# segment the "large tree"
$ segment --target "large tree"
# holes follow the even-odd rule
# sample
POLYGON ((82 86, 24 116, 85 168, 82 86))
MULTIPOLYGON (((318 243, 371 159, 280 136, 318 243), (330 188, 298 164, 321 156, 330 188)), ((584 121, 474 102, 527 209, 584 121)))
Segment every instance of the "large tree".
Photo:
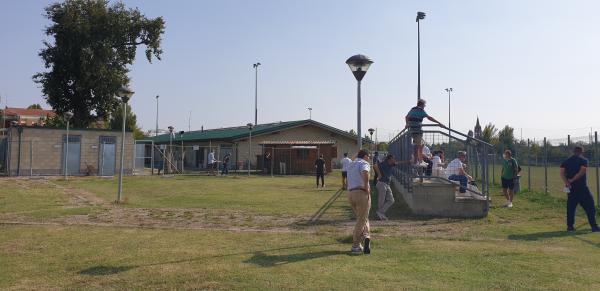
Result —
POLYGON ((507 149, 515 150, 514 149, 514 145, 515 141, 514 134, 514 128, 513 128, 508 125, 505 126, 505 127, 498 132, 498 139, 499 145, 501 148, 499 149, 501 152, 507 149))
POLYGON ((37 104, 33 104, 27 107, 27 109, 42 109, 42 106, 41 105, 36 103, 37 104))
MULTIPOLYGON (((127 103, 126 122, 126 131, 133 131, 135 139, 140 139, 144 137, 144 135, 140 128, 137 125, 137 117, 133 112, 130 105, 127 103)), ((123 112, 123 106, 119 106, 111 115, 108 125, 109 129, 118 130, 122 130, 123 112)))
POLYGON ((127 9, 121 1, 111 5, 105 0, 68 0, 50 5, 45 9, 45 16, 53 22, 45 31, 46 35, 54 39, 50 41, 44 41, 44 47, 39 54, 49 71, 35 74, 33 79, 42 86, 42 91, 46 100, 59 115, 70 110, 75 114, 72 120, 75 127, 86 127, 97 119, 106 120, 119 106, 119 100, 114 96, 120 87, 129 83, 128 66, 134 62, 138 45, 145 45, 145 56, 150 63, 155 56, 159 61, 162 53, 160 45, 165 23, 161 17, 150 19, 146 17, 137 9, 127 9))

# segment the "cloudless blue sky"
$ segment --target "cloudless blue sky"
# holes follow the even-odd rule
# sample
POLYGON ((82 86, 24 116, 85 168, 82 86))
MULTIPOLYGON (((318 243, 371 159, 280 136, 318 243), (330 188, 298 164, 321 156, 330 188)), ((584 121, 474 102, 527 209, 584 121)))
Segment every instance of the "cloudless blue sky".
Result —
MULTIPOLYGON (((477 116, 485 123, 491 122, 500 127, 508 124, 516 128, 517 138, 521 127, 525 137, 561 137, 567 134, 586 136, 590 129, 600 130, 599 100, 600 74, 599 1, 500 0, 484 1, 329 1, 325 0, 287 1, 191 1, 124 1, 130 7, 138 7, 148 17, 164 16, 166 27, 162 45, 164 53, 162 61, 147 62, 140 47, 137 60, 131 68, 132 89, 136 92, 131 102, 142 129, 153 129, 155 125, 155 95, 160 95, 159 127, 175 126, 179 130, 187 130, 190 110, 192 129, 241 125, 254 120, 254 62, 262 62, 259 72, 259 123, 309 118, 306 107, 313 107, 313 119, 347 130, 356 128, 356 81, 344 62, 350 56, 361 52, 375 60, 363 81, 363 133, 370 127, 380 128, 380 139, 385 139, 404 126, 404 116, 416 100, 416 11, 425 11, 428 17, 421 23, 422 97, 428 100, 428 112, 447 124, 447 95, 442 89, 453 86, 452 127, 464 131, 472 127, 477 116)), ((43 8, 53 1, 31 1, 1 0, 0 8, 0 94, 11 108, 40 102, 46 107, 38 87, 30 77, 35 73, 45 69, 37 53, 42 48, 43 28, 50 23, 43 17, 43 8)))

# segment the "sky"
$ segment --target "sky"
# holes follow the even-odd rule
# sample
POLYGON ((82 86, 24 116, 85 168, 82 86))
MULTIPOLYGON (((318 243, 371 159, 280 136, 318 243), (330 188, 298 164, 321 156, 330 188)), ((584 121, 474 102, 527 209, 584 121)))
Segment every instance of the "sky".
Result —
MULTIPOLYGON (((366 54, 374 61, 362 82, 362 132, 377 127, 379 140, 387 140, 404 126, 404 116, 417 100, 417 38, 416 11, 423 11, 428 15, 421 23, 421 94, 428 102, 427 113, 448 124, 448 96, 444 89, 452 86, 451 111, 451 127, 464 132, 473 127, 477 116, 483 125, 492 122, 496 127, 513 126, 517 138, 557 138, 586 135, 592 130, 600 130, 600 38, 598 34, 600 1, 511 0, 401 1, 351 1, 315 0, 293 1, 263 0, 180 1, 133 0, 124 2, 129 7, 138 7, 148 18, 163 17, 167 24, 162 41, 163 59, 148 63, 140 46, 136 61, 130 68, 131 88, 136 92, 130 103, 143 130, 154 129, 156 120, 156 95, 159 95, 159 127, 163 129, 171 125, 180 130, 234 126, 254 122, 254 63, 260 62, 258 81, 258 123, 308 119, 308 107, 312 107, 312 119, 346 130, 356 129, 356 82, 344 60, 355 54, 366 54)), ((48 108, 37 84, 32 81, 32 75, 45 69, 38 54, 45 36, 42 29, 50 23, 43 16, 43 8, 53 1, 37 0, 0 0, 0 94, 2 107, 24 107, 37 102, 48 108)))

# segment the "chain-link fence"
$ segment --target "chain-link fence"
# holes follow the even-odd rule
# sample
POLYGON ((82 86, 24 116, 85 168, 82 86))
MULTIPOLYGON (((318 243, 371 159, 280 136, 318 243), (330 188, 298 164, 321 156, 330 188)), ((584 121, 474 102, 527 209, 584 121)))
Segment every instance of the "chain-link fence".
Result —
MULTIPOLYGON (((521 190, 543 191, 553 195, 564 195, 563 191, 564 185, 560 177, 560 167, 561 163, 571 156, 574 146, 578 145, 584 147, 584 157, 589 160, 587 175, 588 184, 591 190, 596 193, 596 198, 600 198, 600 184, 599 173, 600 161, 598 139, 597 132, 592 133, 587 136, 572 137, 569 135, 563 138, 544 138, 540 141, 535 140, 521 140, 508 145, 499 145, 496 152, 489 155, 493 165, 492 170, 492 183, 499 185, 503 159, 502 154, 504 150, 509 149, 513 152, 513 156, 518 162, 521 168, 520 177, 520 182, 521 190)), ((597 199, 600 205, 600 199, 597 199)))

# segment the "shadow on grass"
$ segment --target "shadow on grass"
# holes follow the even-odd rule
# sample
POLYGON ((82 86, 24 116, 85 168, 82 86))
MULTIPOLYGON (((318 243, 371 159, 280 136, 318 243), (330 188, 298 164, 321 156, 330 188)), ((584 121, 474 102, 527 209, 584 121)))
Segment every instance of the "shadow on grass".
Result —
POLYGON ((339 251, 318 251, 320 252, 306 253, 301 253, 281 255, 269 255, 263 252, 257 252, 249 259, 244 262, 257 265, 263 267, 272 267, 286 264, 299 262, 318 258, 334 256, 341 255, 347 255, 349 252, 339 251))
POLYGON ((333 243, 311 244, 285 247, 270 249, 259 251, 240 252, 210 256, 202 256, 194 258, 175 260, 147 264, 124 266, 106 266, 102 265, 90 267, 79 271, 78 274, 93 276, 103 276, 115 274, 127 271, 135 268, 144 267, 148 267, 172 264, 188 263, 207 260, 213 258, 218 258, 247 255, 253 254, 254 256, 245 262, 257 264, 263 266, 272 266, 328 256, 346 254, 349 252, 335 251, 324 251, 313 253, 301 253, 289 255, 271 256, 264 254, 268 252, 316 247, 338 245, 340 241, 339 239, 337 243, 333 243))
POLYGON ((115 274, 127 271, 135 267, 136 266, 95 266, 79 271, 78 273, 80 274, 94 276, 102 276, 115 274))
POLYGON ((525 234, 514 234, 508 235, 508 240, 535 241, 546 239, 566 237, 574 236, 585 233, 587 232, 581 231, 570 232, 566 231, 552 231, 548 232, 541 232, 525 234))

